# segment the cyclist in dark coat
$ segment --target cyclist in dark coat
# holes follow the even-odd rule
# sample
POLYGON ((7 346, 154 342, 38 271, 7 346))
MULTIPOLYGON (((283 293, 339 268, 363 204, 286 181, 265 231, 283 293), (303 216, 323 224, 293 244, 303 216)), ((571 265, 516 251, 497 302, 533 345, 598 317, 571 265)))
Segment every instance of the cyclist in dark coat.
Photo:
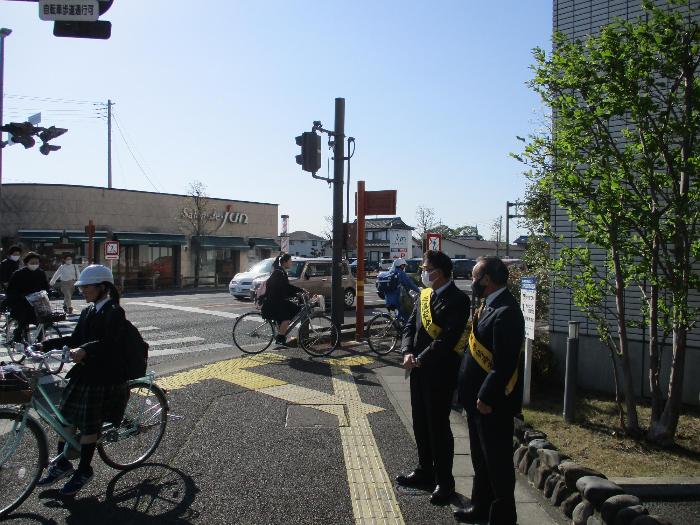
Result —
POLYGON ((24 267, 14 272, 9 280, 7 292, 7 303, 12 315, 18 322, 21 329, 31 324, 35 324, 37 321, 33 308, 26 298, 27 295, 44 290, 50 292, 50 287, 45 272, 40 269, 40 257, 37 253, 29 251, 24 258, 24 267))
POLYGON ((6 290, 10 278, 15 271, 19 269, 19 260, 21 256, 21 248, 15 244, 8 249, 8 255, 0 264, 0 291, 6 290))
POLYGON ((273 265, 273 271, 266 283, 264 300, 261 311, 264 317, 277 321, 279 324, 278 334, 276 338, 276 344, 285 345, 287 331, 291 320, 300 311, 300 306, 288 299, 300 293, 306 293, 303 289, 290 284, 288 278, 286 270, 291 267, 292 262, 291 255, 284 253, 278 256, 273 265))

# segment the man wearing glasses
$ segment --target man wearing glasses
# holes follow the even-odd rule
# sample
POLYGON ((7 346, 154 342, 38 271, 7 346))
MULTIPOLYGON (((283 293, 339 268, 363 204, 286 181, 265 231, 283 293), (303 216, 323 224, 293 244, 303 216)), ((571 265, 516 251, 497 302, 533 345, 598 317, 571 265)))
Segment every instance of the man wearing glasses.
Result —
POLYGON ((402 343, 403 365, 410 377, 410 384, 413 426, 418 453, 418 467, 409 474, 397 476, 396 481, 400 486, 420 488, 432 491, 430 502, 436 505, 447 505, 454 492, 455 483, 452 473, 454 443, 449 417, 461 359, 467 342, 470 301, 467 295, 458 289, 452 280, 452 262, 447 255, 439 251, 427 251, 424 256, 422 270, 422 280, 426 288, 421 291, 421 296, 404 328, 402 343))
POLYGON ((459 521, 471 522, 488 520, 489 525, 515 525, 517 520, 514 496, 515 478, 512 460, 513 417, 521 411, 522 397, 522 376, 519 372, 520 353, 524 338, 524 318, 515 298, 506 287, 509 274, 507 266, 497 257, 478 258, 472 273, 472 289, 475 297, 484 301, 475 313, 469 343, 469 349, 460 369, 458 393, 460 402, 467 412, 472 463, 475 472, 470 505, 454 512, 459 521))

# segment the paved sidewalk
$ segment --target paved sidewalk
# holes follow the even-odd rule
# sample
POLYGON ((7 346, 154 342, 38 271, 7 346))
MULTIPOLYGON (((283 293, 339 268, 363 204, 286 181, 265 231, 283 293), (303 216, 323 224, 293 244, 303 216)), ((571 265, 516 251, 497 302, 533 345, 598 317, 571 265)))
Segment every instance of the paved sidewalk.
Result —
MULTIPOLYGON (((515 493, 519 525, 561 525, 569 523, 558 508, 551 507, 545 499, 532 487, 528 483, 526 478, 516 473, 516 488, 515 493)), ((474 473, 472 467, 467 426, 465 417, 458 410, 453 410, 451 415, 452 429, 455 440, 455 454, 453 471, 456 482, 456 491, 464 502, 468 502, 471 491, 474 473)), ((385 390, 390 400, 409 433, 413 438, 409 382, 404 377, 404 370, 397 366, 385 366, 373 369, 385 390)))

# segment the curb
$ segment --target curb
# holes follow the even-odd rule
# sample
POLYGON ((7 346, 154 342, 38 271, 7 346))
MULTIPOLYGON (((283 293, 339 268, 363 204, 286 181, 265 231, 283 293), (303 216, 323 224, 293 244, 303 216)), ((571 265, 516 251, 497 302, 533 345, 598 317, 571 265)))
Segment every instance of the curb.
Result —
POLYGON ((618 477, 609 479, 624 489, 627 493, 632 494, 644 499, 670 499, 680 497, 684 497, 700 498, 700 477, 636 477, 632 478, 618 477))

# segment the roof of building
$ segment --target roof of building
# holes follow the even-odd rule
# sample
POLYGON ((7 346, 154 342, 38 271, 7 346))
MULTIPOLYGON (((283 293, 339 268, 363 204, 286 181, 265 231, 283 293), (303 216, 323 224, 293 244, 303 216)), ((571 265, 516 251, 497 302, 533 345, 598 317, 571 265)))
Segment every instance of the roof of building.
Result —
MULTIPOLYGON (((445 238, 445 240, 455 243, 468 248, 477 249, 486 249, 495 250, 498 244, 496 241, 476 240, 463 240, 459 238, 445 238)), ((525 248, 521 245, 514 245, 510 244, 510 249, 517 251, 521 251, 525 248)), ((505 249, 505 243, 501 242, 500 245, 501 248, 505 249)))
POLYGON ((298 231, 291 232, 287 235, 289 235, 290 240, 304 240, 321 241, 326 240, 319 236, 303 230, 298 231))
POLYGON ((384 229, 393 229, 414 230, 414 228, 408 225, 399 217, 388 217, 386 218, 369 218, 365 219, 365 229, 379 230, 384 229))

